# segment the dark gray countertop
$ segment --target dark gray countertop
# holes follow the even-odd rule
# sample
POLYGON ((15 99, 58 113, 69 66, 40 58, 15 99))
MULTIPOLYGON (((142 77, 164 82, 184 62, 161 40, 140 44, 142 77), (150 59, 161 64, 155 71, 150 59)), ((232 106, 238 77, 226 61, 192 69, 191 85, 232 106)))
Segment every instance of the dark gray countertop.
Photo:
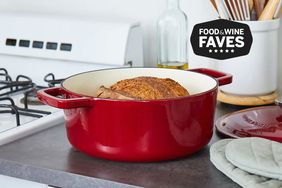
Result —
MULTIPOLYGON (((133 163, 115 162, 89 157, 72 148, 67 140, 64 125, 59 125, 55 127, 0 147, 0 174, 2 174, 25 179, 67 188, 72 187, 121 187, 131 185, 146 187, 191 187, 195 188, 210 187, 221 187, 236 188, 240 187, 215 168, 209 160, 209 149, 210 145, 220 139, 219 135, 215 133, 209 145, 204 148, 199 152, 185 158, 171 161, 156 163, 133 163)), ((225 114, 242 108, 219 103, 217 106, 216 119, 225 114)))

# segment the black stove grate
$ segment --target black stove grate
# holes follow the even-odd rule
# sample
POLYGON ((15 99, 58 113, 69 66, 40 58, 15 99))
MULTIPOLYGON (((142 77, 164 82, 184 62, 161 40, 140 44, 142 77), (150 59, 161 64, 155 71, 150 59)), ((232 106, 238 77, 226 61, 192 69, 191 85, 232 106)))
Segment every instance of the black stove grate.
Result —
POLYGON ((28 116, 32 117, 39 118, 43 117, 43 115, 47 115, 51 114, 51 112, 45 111, 37 110, 22 108, 17 106, 12 98, 8 97, 2 97, 1 99, 0 97, 0 101, 4 101, 8 102, 4 104, 0 104, 0 108, 0 113, 8 113, 15 114, 16 118, 17 126, 20 126, 20 115, 28 116))
POLYGON ((42 104, 37 97, 37 91, 40 91, 38 90, 46 88, 48 87, 40 86, 35 85, 34 87, 23 92, 24 96, 21 102, 24 104, 25 109, 26 109, 30 108, 27 106, 31 103, 36 104, 34 103, 41 104, 42 104))
POLYGON ((23 75, 19 75, 17 76, 15 81, 14 82, 6 69, 1 68, 0 71, 0 77, 5 78, 2 80, 0 80, 0 97, 27 90, 28 89, 33 88, 35 85, 29 77, 23 75))
POLYGON ((37 118, 41 118, 45 115, 51 114, 51 112, 39 110, 29 109, 28 105, 31 101, 36 101, 36 99, 39 104, 40 102, 37 97, 37 91, 44 88, 53 87, 56 85, 61 83, 64 79, 55 79, 54 74, 50 73, 45 76, 44 79, 47 82, 48 86, 39 86, 32 82, 31 78, 24 75, 17 76, 15 80, 13 80, 6 69, 0 67, 0 101, 2 101, 0 104, 0 114, 7 113, 15 114, 17 126, 20 126, 20 115, 33 117, 37 118), (10 96, 12 94, 20 94, 21 92, 23 95, 23 99, 20 101, 24 104, 24 108, 18 107, 10 96))
POLYGON ((49 87, 53 87, 59 84, 61 84, 62 81, 64 81, 64 79, 55 79, 55 75, 52 73, 47 74, 44 78, 44 81, 47 82, 49 87))

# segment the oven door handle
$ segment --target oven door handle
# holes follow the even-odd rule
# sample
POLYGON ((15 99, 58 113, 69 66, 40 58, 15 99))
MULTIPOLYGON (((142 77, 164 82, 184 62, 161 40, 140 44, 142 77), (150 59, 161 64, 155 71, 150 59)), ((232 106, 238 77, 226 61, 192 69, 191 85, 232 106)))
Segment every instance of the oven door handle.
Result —
POLYGON ((60 87, 51 87, 53 88, 48 88, 40 90, 37 92, 37 96, 39 100, 43 102, 43 103, 57 108, 64 109, 68 109, 86 107, 92 107, 94 102, 93 98, 89 97, 83 97, 69 98, 70 94, 67 91, 60 87))

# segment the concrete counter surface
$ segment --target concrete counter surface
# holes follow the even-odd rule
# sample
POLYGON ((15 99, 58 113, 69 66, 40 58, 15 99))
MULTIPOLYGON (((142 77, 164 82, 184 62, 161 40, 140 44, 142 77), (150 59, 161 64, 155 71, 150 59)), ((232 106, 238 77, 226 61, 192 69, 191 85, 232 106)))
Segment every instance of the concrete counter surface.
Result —
MULTIPOLYGON (((219 187, 238 188, 239 186, 233 182, 213 166, 209 159, 209 149, 210 145, 220 139, 219 135, 215 133, 209 145, 204 148, 200 151, 190 156, 178 160, 155 163, 134 163, 116 162, 90 157, 72 148, 67 139, 64 125, 60 125, 49 129, 14 142, 0 146, 0 174, 24 179, 47 184, 64 188, 111 187, 133 187, 137 186, 144 187, 191 187, 195 188, 210 187, 219 187)), ((242 108, 229 105, 219 104, 217 106, 216 119, 225 114, 242 108)))

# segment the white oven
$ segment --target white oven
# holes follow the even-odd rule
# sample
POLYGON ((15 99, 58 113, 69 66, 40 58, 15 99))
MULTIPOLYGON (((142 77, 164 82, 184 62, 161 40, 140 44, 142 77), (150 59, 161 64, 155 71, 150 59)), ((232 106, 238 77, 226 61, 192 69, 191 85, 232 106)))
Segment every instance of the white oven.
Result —
POLYGON ((63 123, 64 119, 62 111, 42 104, 36 97, 36 90, 46 87, 52 87, 58 84, 65 78, 71 75, 86 71, 108 68, 135 66, 143 66, 143 46, 141 28, 138 22, 120 22, 100 21, 84 18, 57 17, 37 15, 9 14, 0 14, 0 23, 1 27, 0 36, 0 145, 7 143, 58 124, 63 123))

